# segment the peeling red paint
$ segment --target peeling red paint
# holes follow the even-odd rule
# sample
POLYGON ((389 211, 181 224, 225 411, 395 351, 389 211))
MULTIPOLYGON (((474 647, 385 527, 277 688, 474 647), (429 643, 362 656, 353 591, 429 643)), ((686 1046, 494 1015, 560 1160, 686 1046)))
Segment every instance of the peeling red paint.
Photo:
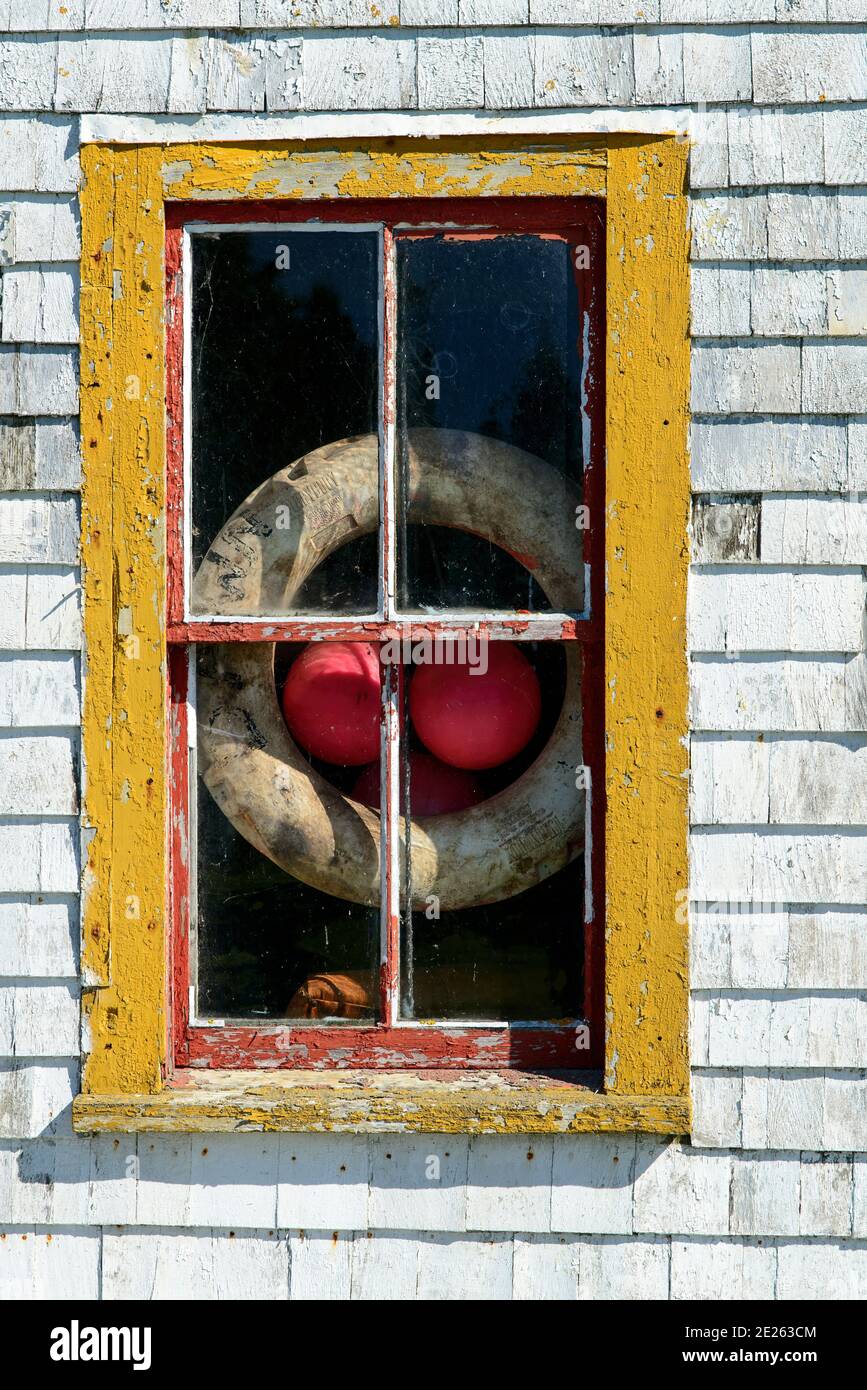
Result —
MULTIPOLYGON (((577 350, 589 343, 592 365, 585 371, 588 448, 583 499, 589 510, 583 555, 590 571, 589 617, 536 614, 428 619, 400 618, 395 611, 395 578, 388 561, 395 500, 388 493, 392 471, 387 468, 381 501, 386 541, 381 550, 382 620, 187 620, 184 611, 183 324, 182 228, 187 221, 272 223, 329 220, 384 223, 384 349, 383 426, 385 449, 394 449, 396 296, 393 272, 393 232, 407 206, 360 200, 298 204, 168 204, 166 209, 167 495, 167 632, 169 647, 167 715, 170 729, 172 942, 168 971, 173 1064, 193 1068, 434 1070, 600 1067, 603 1053, 604 753, 604 479, 604 221, 600 205, 591 199, 449 199, 446 220, 442 200, 412 200, 412 221, 423 225, 408 234, 484 239, 510 232, 528 232, 592 246, 593 272, 573 266, 582 314, 590 326, 577 350), (417 640, 471 630, 482 638, 580 642, 584 650, 584 759, 592 774, 592 920, 585 925, 585 1015, 592 1020, 589 1051, 576 1052, 575 1021, 513 1026, 398 1024, 399 940, 395 862, 384 865, 387 900, 380 977, 380 1024, 280 1022, 222 1027, 190 1023, 189 794, 187 708, 188 648, 198 643, 417 640)), ((394 832, 399 820, 396 795, 399 736, 399 669, 388 668, 383 685, 383 723, 386 728, 383 811, 394 832)), ((537 566, 533 555, 515 556, 530 571, 537 566)))

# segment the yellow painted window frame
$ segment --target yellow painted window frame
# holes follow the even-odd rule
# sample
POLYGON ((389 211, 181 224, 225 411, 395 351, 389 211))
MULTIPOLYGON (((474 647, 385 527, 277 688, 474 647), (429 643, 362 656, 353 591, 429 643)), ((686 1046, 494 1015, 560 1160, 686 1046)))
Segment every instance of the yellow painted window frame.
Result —
POLYGON ((613 135, 591 138, 469 139, 110 145, 95 143, 82 147, 81 380, 85 666, 83 721, 83 1081, 72 1112, 79 1130, 305 1129, 514 1132, 620 1130, 685 1133, 689 1128, 687 925, 687 814, 688 320, 687 144, 677 135, 613 135), (209 1073, 171 1078, 167 1046, 167 776, 166 772, 164 210, 168 200, 480 195, 605 197, 607 206, 606 384, 606 1067, 602 1092, 549 1078, 275 1073, 209 1073))

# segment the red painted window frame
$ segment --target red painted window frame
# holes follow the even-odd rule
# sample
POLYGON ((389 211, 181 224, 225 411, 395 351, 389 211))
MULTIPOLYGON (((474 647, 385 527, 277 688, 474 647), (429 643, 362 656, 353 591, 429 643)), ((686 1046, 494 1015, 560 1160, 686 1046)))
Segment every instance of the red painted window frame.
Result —
MULTIPOLYGON (((171 1049, 175 1068, 343 1069, 348 1068, 599 1070, 604 1052, 604 619, 605 238, 603 201, 589 198, 490 199, 327 200, 287 203, 203 202, 166 205, 167 608, 167 716, 169 724, 169 895, 171 923, 168 983, 171 1049), (310 221, 383 223, 386 262, 394 223, 417 230, 474 230, 565 234, 590 248, 590 269, 574 271, 588 316, 589 367, 586 377, 590 441, 582 500, 589 510, 589 527, 584 533, 584 559, 589 565, 589 614, 562 622, 548 640, 578 641, 583 645, 584 761, 591 773, 590 866, 592 913, 584 921, 584 1015, 580 1021, 518 1025, 345 1023, 269 1020, 211 1025, 190 1019, 190 870, 183 829, 190 824, 187 705, 188 648, 197 642, 312 640, 329 620, 287 619, 284 623, 187 620, 184 615, 184 286, 181 243, 186 223, 297 223, 310 221), (576 1050, 577 1024, 589 1025, 590 1047, 576 1050)), ((410 631, 436 636, 437 620, 364 621, 346 624, 341 640, 378 641, 410 631)), ((398 984, 399 922, 390 916, 387 925, 388 959, 381 965, 381 998, 398 984)), ((393 278, 386 272, 383 362, 387 362, 396 319, 393 278)), ((522 638, 520 620, 489 626, 488 635, 522 638)), ((385 741, 387 759, 397 756, 389 739, 385 741)))

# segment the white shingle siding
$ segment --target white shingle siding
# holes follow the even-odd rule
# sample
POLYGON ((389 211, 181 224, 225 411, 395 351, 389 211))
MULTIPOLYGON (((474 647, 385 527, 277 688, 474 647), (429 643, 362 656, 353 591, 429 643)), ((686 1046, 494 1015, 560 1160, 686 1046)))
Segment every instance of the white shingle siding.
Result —
POLYGON ((70 567, 30 565, 26 567, 0 565, 0 650, 43 651, 79 651, 81 646, 81 631, 78 574, 70 567))
POLYGON ((802 571, 745 566, 741 568, 702 568, 693 572, 688 605, 690 643, 694 652, 861 652, 863 644, 865 585, 862 571, 853 569, 802 571), (816 613, 822 613, 821 625, 816 622, 816 613))
POLYGON ((867 564, 867 499, 856 493, 847 501, 824 496, 797 496, 787 495, 765 498, 761 507, 761 558, 764 562, 788 564, 867 564))
POLYGON ((518 1135, 503 1142, 496 1137, 480 1142, 474 1141, 469 1150, 466 1198, 466 1229, 477 1231, 506 1231, 519 1229, 523 1232, 549 1232, 552 1227, 552 1194, 554 1142, 550 1136, 541 1136, 529 1143, 518 1135), (512 1212, 518 1219, 510 1219, 512 1212))
POLYGON ((789 343, 740 341, 721 344, 711 343, 694 346, 692 357, 691 405, 696 413, 768 413, 797 414, 801 405, 801 347, 789 343))
POLYGON ((77 738, 69 733, 49 734, 42 732, 25 734, 3 729, 0 733, 0 785, 4 785, 4 813, 11 816, 72 815, 78 811, 77 778, 77 738))
POLYGON ((73 819, 59 817, 52 819, 41 816, 16 819, 10 817, 0 824, 0 879, 7 894, 57 893, 62 894, 77 893, 79 885, 78 825, 73 819))
POLYGON ((303 52, 303 105, 308 110, 362 110, 412 108, 417 107, 416 68, 416 49, 413 41, 398 35, 383 39, 368 35, 346 36, 321 33, 305 42, 303 52))
POLYGON ((805 911, 794 908, 757 909, 723 902, 694 906, 691 915, 691 981, 694 988, 708 991, 733 989, 748 990, 867 990, 867 907, 805 911))
POLYGON ((101 1285, 100 1270, 100 1240, 96 1231, 64 1230, 36 1232, 12 1228, 0 1245, 0 1279, 9 1299, 66 1300, 80 1298, 93 1299, 98 1297, 101 1285))
POLYGON ((161 1233, 130 1230, 105 1234, 102 1245, 101 1294, 106 1299, 172 1299, 181 1281, 187 1298, 198 1300, 253 1299, 262 1300, 287 1298, 289 1290, 289 1255, 286 1239, 272 1231, 244 1232, 229 1240, 218 1232, 161 1233))
POLYGON ((694 265, 692 272, 692 329, 697 336, 732 337, 753 334, 759 337, 822 335, 854 337, 867 333, 867 271, 863 268, 806 267, 797 265, 767 267, 694 265))
POLYGON ((828 739, 761 736, 719 738, 702 735, 692 739, 692 818, 696 824, 845 825, 867 824, 867 738, 828 739))
POLYGON ((635 89, 631 36, 615 31, 569 35, 539 33, 536 38, 534 52, 536 102, 540 106, 589 106, 629 104, 633 101, 635 89))
POLYGON ((78 974, 78 906, 75 898, 63 897, 46 902, 34 897, 6 901, 0 897, 0 977, 73 978, 78 974))
POLYGON ((482 36, 483 52, 485 107, 489 110, 518 110, 531 108, 535 105, 532 39, 525 34, 518 32, 506 34, 487 33, 482 36))
POLYGON ((694 827, 691 839, 691 890, 696 899, 740 902, 849 904, 867 900, 867 827, 804 831, 801 827, 770 827, 761 829, 694 827))
POLYGON ((0 1282, 27 1297, 173 1296, 274 1298, 344 1297, 793 1298, 833 1285, 845 1297, 867 1294, 867 1070, 867 661, 863 629, 867 548, 867 72, 861 0, 441 0, 397 0, 377 6, 350 0, 67 0, 0 0, 0 743, 0 1223, 0 1282), (690 597, 692 766, 691 974, 694 1124, 691 1144, 603 1135, 543 1139, 308 1135, 145 1136, 93 1141, 72 1136, 68 1109, 78 1085, 78 740, 81 632, 78 563, 78 114, 189 116, 212 113, 577 109, 627 129, 634 118, 682 127, 688 106, 691 141, 693 482, 699 517, 740 517, 746 550, 721 557, 706 528, 696 524, 690 597), (439 1180, 425 1176, 431 1154, 440 1160, 439 1180))
POLYGON ((762 104, 786 102, 842 102, 867 100, 867 38, 862 30, 787 32, 776 30, 757 30, 752 37, 753 100, 762 104))
MULTIPOLYGON (((824 139, 842 140, 844 136, 837 128, 845 113, 759 108, 739 107, 729 111, 727 117, 730 181, 735 186, 778 184, 808 184, 825 182, 824 139), (822 124, 831 114, 830 136, 822 124)), ((850 182, 861 182, 862 178, 853 178, 850 171, 850 182)), ((827 182, 839 182, 839 178, 829 178, 827 182)))
POLYGON ((837 732, 862 732, 867 730, 867 664, 863 654, 848 656, 833 653, 821 658, 736 653, 733 657, 715 656, 693 660, 689 714, 696 730, 753 730, 837 732))
POLYGON ((738 419, 694 420, 691 429, 691 451, 694 489, 698 492, 757 492, 804 491, 809 488, 818 492, 841 493, 859 489, 861 472, 857 442, 853 447, 846 421, 800 418, 790 420, 766 419, 738 419))
POLYGON ((77 422, 73 419, 41 419, 8 417, 0 420, 0 493, 22 491, 27 489, 54 490, 77 488, 80 480, 80 454, 77 422))
POLYGON ((858 413, 863 410, 865 397, 864 386, 867 379, 867 344, 805 343, 803 350, 803 408, 808 412, 817 412, 824 409, 831 413, 853 412, 858 413))
POLYGON ((636 31, 633 41, 633 56, 635 76, 636 102, 643 105, 658 104, 679 104, 685 100, 683 35, 663 30, 652 30, 647 32, 636 31))
POLYGON ((4 156, 0 179, 3 191, 34 193, 71 193, 76 191, 80 174, 75 123, 67 119, 1 114, 0 119, 0 137, 4 156))
POLYGON ((71 652, 24 654, 1 652, 0 657, 0 727, 27 728, 76 726, 80 716, 80 699, 78 683, 78 656, 71 652))
POLYGON ((77 497, 70 495, 30 495, 0 494, 0 563, 53 563, 70 565, 77 563, 79 544, 79 514, 77 497))
POLYGON ((5 1058, 24 1057, 71 1057, 77 1054, 79 1042, 79 995, 77 985, 61 984, 33 984, 28 980, 8 980, 0 984, 0 1056, 5 1058))
POLYGON ((78 354, 71 349, 49 346, 16 346, 0 343, 0 413, 7 415, 73 415, 78 409, 78 354))
POLYGON ((421 109, 440 109, 444 106, 451 109, 479 107, 485 105, 483 38, 479 36, 453 38, 423 35, 419 38, 417 46, 418 103, 421 109))
POLYGON ((705 338, 726 338, 753 333, 760 338, 839 335, 850 339, 867 333, 867 271, 862 267, 832 267, 828 265, 697 265, 692 266, 692 332, 705 338))
POLYGON ((845 1068, 867 1066, 867 1042, 864 1038, 867 995, 774 996, 769 998, 711 997, 698 996, 693 999, 691 1042, 694 1065, 713 1067, 845 1068))
POLYGON ((774 1244, 767 1241, 737 1239, 727 1241, 705 1238, 690 1241, 672 1240, 671 1247, 670 1297, 677 1300, 708 1300, 713 1302, 743 1299, 772 1300, 775 1295, 778 1252, 774 1244))
POLYGON ((750 38, 747 29, 686 30, 683 39, 684 98, 688 102, 736 102, 750 99, 752 94, 750 38))

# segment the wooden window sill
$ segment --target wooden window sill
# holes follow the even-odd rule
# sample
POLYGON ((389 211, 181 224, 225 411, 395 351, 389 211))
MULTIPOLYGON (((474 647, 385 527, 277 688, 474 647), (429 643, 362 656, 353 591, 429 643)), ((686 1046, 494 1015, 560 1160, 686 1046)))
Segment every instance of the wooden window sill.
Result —
POLYGON ((169 1086, 155 1094, 80 1094, 73 1103, 73 1125, 76 1132, 266 1132, 555 1134, 587 1132, 639 1132, 680 1135, 690 1132, 689 1098, 681 1095, 627 1096, 600 1092, 597 1077, 591 1073, 463 1072, 447 1074, 366 1071, 314 1072, 186 1071, 177 1073, 169 1086))

